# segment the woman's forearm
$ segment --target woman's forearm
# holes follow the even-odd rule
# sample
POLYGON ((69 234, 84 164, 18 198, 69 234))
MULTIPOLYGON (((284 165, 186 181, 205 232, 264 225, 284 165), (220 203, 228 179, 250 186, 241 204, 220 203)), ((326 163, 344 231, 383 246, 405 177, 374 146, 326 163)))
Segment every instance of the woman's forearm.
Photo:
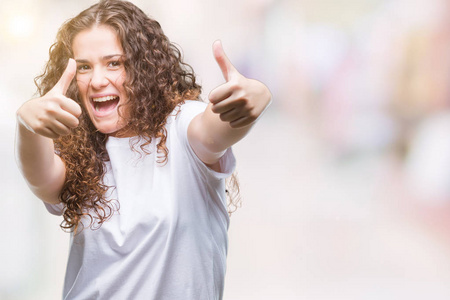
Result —
POLYGON ((20 116, 18 116, 15 145, 15 152, 17 164, 30 188, 34 194, 45 202, 54 203, 59 203, 58 197, 64 183, 65 177, 65 168, 64 164, 61 160, 54 152, 54 147, 52 139, 33 133, 26 128, 20 120, 20 116))

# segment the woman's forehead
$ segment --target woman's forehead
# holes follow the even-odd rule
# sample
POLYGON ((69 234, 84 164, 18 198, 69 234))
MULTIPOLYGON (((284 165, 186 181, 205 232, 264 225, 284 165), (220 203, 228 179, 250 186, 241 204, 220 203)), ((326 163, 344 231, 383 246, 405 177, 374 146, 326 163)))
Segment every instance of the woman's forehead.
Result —
POLYGON ((74 37, 72 48, 75 58, 83 59, 91 56, 100 57, 115 55, 123 55, 123 50, 120 41, 116 32, 111 27, 103 25, 95 26, 80 32, 74 37))

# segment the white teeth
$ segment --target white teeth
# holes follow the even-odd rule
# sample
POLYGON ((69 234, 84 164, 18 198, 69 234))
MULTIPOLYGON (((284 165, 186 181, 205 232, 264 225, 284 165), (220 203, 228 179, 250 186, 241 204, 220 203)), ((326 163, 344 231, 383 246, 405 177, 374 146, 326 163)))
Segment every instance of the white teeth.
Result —
POLYGON ((117 96, 104 96, 106 97, 93 98, 91 99, 95 102, 103 102, 113 100, 119 97, 117 96))

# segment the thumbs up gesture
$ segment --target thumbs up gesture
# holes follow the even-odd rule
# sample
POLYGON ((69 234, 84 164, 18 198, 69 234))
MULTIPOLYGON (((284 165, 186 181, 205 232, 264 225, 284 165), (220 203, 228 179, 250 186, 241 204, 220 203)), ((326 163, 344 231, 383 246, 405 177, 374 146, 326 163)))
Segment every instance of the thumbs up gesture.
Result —
POLYGON ((18 122, 30 131, 43 136, 54 139, 70 133, 70 129, 78 126, 79 122, 78 118, 82 112, 80 105, 73 100, 65 96, 68 88, 72 80, 76 73, 76 63, 73 59, 69 59, 67 67, 59 80, 53 88, 46 94, 42 97, 30 100, 21 106, 17 112, 18 122))
POLYGON ((213 52, 215 59, 221 70, 226 82, 210 92, 209 99, 212 104, 212 111, 220 115, 221 120, 229 123, 232 128, 241 128, 251 124, 259 118, 271 102, 271 94, 268 88, 262 83, 256 80, 247 78, 238 72, 226 55, 220 41, 216 41, 213 45, 213 52))

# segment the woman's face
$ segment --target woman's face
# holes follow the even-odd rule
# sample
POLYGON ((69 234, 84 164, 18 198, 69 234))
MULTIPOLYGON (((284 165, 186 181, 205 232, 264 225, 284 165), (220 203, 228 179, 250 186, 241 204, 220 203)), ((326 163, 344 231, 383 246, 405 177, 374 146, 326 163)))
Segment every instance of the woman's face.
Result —
POLYGON ((91 120, 97 129, 104 134, 115 135, 119 130, 124 128, 126 124, 124 118, 128 118, 128 99, 123 84, 126 78, 126 74, 123 61, 124 59, 124 53, 120 42, 114 30, 109 27, 104 25, 100 25, 82 31, 75 36, 73 43, 73 48, 74 58, 77 63, 77 73, 76 78, 78 87, 82 100, 91 120), (120 117, 118 109, 120 105, 120 117))

